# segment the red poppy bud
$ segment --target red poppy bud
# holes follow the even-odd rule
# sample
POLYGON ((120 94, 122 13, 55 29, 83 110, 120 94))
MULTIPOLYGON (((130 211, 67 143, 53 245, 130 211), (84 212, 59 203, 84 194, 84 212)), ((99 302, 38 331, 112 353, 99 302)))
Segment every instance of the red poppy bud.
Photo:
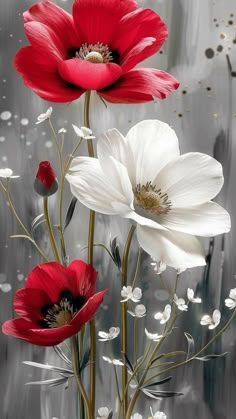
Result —
POLYGON ((42 196, 49 196, 53 194, 57 191, 58 187, 58 183, 55 174, 49 161, 41 161, 39 164, 38 173, 37 171, 36 178, 34 183, 34 187, 37 193, 42 196))

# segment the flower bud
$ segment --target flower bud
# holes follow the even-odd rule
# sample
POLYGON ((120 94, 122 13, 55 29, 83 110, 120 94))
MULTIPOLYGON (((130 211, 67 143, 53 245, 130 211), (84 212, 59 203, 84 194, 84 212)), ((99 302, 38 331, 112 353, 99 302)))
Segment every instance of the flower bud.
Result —
POLYGON ((55 173, 54 172, 49 161, 41 161, 39 164, 38 173, 37 171, 36 178, 34 184, 35 191, 40 195, 44 197, 46 197, 52 195, 56 192, 58 188, 58 184, 55 173))

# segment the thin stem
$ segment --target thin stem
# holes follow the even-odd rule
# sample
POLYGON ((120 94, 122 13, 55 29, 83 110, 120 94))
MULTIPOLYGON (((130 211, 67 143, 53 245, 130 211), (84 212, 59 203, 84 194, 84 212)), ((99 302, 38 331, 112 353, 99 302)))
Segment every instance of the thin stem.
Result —
POLYGON ((79 369, 79 354, 78 345, 77 336, 73 336, 72 339, 72 361, 73 369, 74 373, 80 393, 83 398, 84 404, 86 409, 87 417, 89 419, 91 418, 89 408, 89 401, 83 385, 80 378, 79 369))
MULTIPOLYGON (((95 416, 95 409, 96 387, 96 337, 95 320, 91 318, 90 323, 90 346, 91 350, 90 361, 90 416, 91 419, 95 416)), ((92 265, 93 263, 93 247, 94 241, 95 219, 95 211, 90 210, 89 222, 88 241, 88 263, 92 265)), ((84 126, 90 129, 89 113, 90 105, 91 91, 87 91, 85 94, 84 111, 84 126)), ((89 157, 94 157, 94 151, 92 138, 87 140, 88 151, 89 157)))
POLYGON ((136 317, 134 320, 134 332, 133 341, 134 339, 133 343, 134 347, 133 359, 133 363, 134 365, 137 361, 138 357, 137 351, 138 353, 137 349, 138 341, 138 327, 137 329, 138 320, 136 317))
POLYGON ((119 399, 119 403, 121 403, 121 400, 119 388, 119 384, 117 374, 116 366, 113 364, 114 373, 115 375, 115 379, 117 391, 118 399, 119 399))
POLYGON ((8 185, 7 183, 7 188, 5 188, 1 181, 0 184, 5 194, 11 210, 14 216, 18 223, 25 233, 26 235, 39 253, 47 262, 48 260, 48 259, 44 253, 40 248, 32 237, 30 233, 21 220, 17 212, 11 199, 10 193, 8 189, 8 185))
MULTIPOLYGON (((126 242, 123 255, 122 264, 122 287, 127 286, 128 261, 130 247, 133 236, 136 226, 132 225, 129 232, 126 242)), ((121 350, 124 356, 127 354, 127 302, 122 303, 121 310, 121 350)), ((127 371, 126 366, 122 366, 122 381, 123 403, 123 416, 125 417, 127 409, 128 403, 128 394, 129 393, 125 392, 127 385, 127 371)))
POLYGON ((137 262, 136 269, 133 281, 132 288, 133 289, 134 289, 137 283, 139 277, 140 269, 140 265, 142 253, 142 248, 139 248, 138 257, 137 262))
POLYGON ((46 197, 43 198, 44 210, 44 214, 48 230, 48 233, 51 246, 54 256, 55 260, 59 262, 60 262, 60 259, 56 245, 50 220, 48 208, 48 198, 46 197))

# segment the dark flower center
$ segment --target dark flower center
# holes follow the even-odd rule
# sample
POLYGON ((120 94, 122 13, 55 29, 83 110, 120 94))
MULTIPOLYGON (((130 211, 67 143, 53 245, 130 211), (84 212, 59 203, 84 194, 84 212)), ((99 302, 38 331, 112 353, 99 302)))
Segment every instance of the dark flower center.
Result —
POLYGON ((140 208, 155 216, 166 214, 171 210, 172 204, 168 197, 167 193, 162 193, 161 189, 157 189, 151 182, 148 182, 144 185, 138 184, 134 190, 135 200, 135 204, 140 208))
POLYGON ((95 44, 89 44, 85 43, 81 45, 81 46, 77 48, 75 47, 71 48, 68 50, 68 54, 70 58, 75 58, 92 62, 93 63, 107 63, 109 62, 118 63, 119 57, 119 53, 115 50, 110 50, 108 46, 109 45, 103 45, 103 44, 99 42, 95 44))
POLYGON ((85 298, 79 295, 74 298, 72 294, 69 290, 65 290, 60 293, 59 301, 52 304, 45 305, 41 308, 41 312, 44 318, 44 319, 39 322, 40 326, 44 328, 54 328, 63 326, 67 324, 71 321, 73 317, 82 307, 85 303, 85 298))

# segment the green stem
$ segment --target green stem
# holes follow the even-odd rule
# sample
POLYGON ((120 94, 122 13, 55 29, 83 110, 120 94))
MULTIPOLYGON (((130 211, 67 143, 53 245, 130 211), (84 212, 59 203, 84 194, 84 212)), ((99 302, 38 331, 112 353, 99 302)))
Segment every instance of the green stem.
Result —
POLYGON ((83 385, 80 378, 79 369, 79 354, 77 336, 73 336, 72 339, 72 361, 73 369, 77 384, 81 395, 83 399, 84 404, 86 411, 87 417, 88 419, 92 418, 90 415, 89 405, 89 401, 83 385))
POLYGON ((113 366, 115 378, 116 385, 118 398, 119 402, 120 405, 121 401, 121 400, 119 388, 119 384, 117 374, 116 366, 113 364, 113 366))
POLYGON ((55 241, 49 215, 48 206, 48 198, 46 197, 43 198, 44 210, 44 214, 48 230, 48 233, 51 246, 54 256, 55 260, 59 262, 59 263, 61 262, 60 259, 57 249, 55 241))
MULTIPOLYGON (((126 242, 123 255, 122 264, 122 288, 127 286, 128 260, 130 247, 133 236, 136 226, 132 225, 129 232, 126 242)), ((127 354, 127 302, 121 304, 121 350, 124 356, 127 354)), ((126 414, 128 403, 128 392, 124 392, 127 386, 127 370, 125 364, 122 368, 122 382, 123 404, 123 413, 124 419, 126 414)))

